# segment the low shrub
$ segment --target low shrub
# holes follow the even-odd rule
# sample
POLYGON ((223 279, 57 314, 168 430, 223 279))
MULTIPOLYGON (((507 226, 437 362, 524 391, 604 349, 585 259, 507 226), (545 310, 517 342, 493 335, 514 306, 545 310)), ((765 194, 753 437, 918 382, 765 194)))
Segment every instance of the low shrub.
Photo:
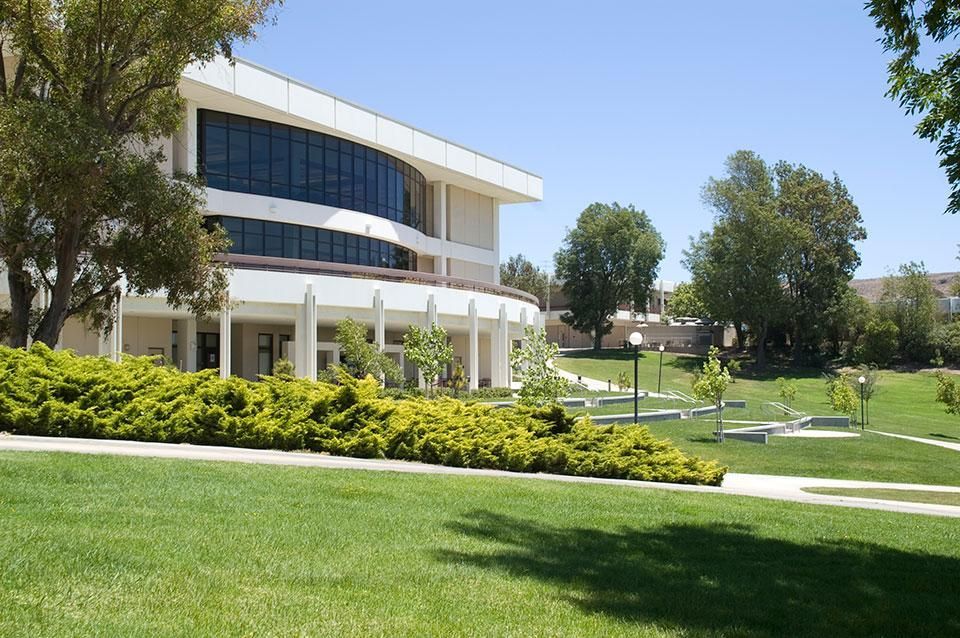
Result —
POLYGON ((342 374, 338 384, 264 375, 259 383, 236 378, 220 379, 215 370, 184 374, 149 357, 129 358, 118 364, 100 358, 82 357, 36 345, 28 351, 0 347, 0 429, 19 434, 123 439, 291 450, 303 449, 355 457, 399 459, 464 467, 718 485, 727 468, 683 454, 669 442, 655 439, 644 426, 594 426, 587 418, 576 422, 562 407, 496 409, 481 403, 468 403, 445 396, 431 401, 421 397, 385 398, 373 377, 360 380, 342 374))

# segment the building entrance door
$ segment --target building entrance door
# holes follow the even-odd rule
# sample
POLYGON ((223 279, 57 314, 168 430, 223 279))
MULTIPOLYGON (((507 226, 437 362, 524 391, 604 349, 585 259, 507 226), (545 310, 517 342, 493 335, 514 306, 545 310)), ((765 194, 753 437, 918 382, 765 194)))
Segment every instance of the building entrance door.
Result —
POLYGON ((219 334, 215 333, 197 332, 197 370, 213 368, 219 368, 220 363, 219 334))

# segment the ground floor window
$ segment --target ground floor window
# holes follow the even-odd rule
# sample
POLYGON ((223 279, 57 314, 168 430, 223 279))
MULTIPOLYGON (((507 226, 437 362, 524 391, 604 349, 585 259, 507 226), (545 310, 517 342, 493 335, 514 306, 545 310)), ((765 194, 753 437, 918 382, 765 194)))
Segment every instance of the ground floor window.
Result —
POLYGON ((220 362, 219 357, 220 353, 219 346, 219 334, 215 333, 197 332, 197 370, 213 368, 219 368, 220 362))
POLYGON ((273 361, 273 335, 260 333, 258 336, 258 373, 262 375, 268 375, 272 373, 273 361))

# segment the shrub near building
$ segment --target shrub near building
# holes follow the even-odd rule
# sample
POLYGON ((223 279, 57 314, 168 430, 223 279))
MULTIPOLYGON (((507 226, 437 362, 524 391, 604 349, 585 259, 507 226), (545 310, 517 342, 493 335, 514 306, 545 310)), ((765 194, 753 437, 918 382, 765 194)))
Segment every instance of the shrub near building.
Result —
POLYGON ((727 468, 683 454, 669 442, 655 439, 645 427, 625 426, 596 427, 587 419, 575 421, 561 406, 497 408, 444 397, 431 401, 419 397, 396 400, 380 397, 380 385, 370 376, 360 380, 342 373, 338 384, 267 376, 257 383, 238 378, 220 379, 215 369, 189 374, 158 365, 152 357, 126 358, 119 364, 103 359, 52 351, 40 344, 28 351, 0 347, 0 429, 17 434, 89 437, 311 451, 358 457, 399 459, 465 467, 699 484, 719 485, 727 468))

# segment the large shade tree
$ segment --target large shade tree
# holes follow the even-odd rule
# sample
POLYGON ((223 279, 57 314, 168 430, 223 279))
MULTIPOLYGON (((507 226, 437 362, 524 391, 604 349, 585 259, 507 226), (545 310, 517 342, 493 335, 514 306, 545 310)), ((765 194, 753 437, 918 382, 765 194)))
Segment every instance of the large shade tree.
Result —
POLYGON ((548 274, 528 260, 523 254, 512 255, 505 263, 500 264, 500 281, 502 285, 525 291, 535 296, 542 301, 546 299, 548 292, 549 279, 548 274))
POLYGON ((880 40, 885 50, 895 55, 888 65, 888 95, 897 101, 908 114, 922 116, 914 131, 919 137, 936 143, 942 164, 952 188, 947 208, 950 213, 960 212, 960 51, 950 50, 948 44, 955 42, 960 30, 960 8, 955 0, 868 0, 866 7, 883 35, 880 40))
POLYGON ((575 227, 569 230, 562 246, 555 256, 556 273, 569 304, 569 311, 562 316, 562 320, 576 330, 593 334, 593 349, 600 350, 604 336, 612 330, 611 317, 621 304, 632 304, 636 310, 644 310, 664 252, 664 241, 645 212, 628 205, 594 203, 587 207, 579 216, 575 227))
POLYGON ((155 140, 172 135, 182 124, 182 102, 177 86, 185 66, 231 53, 231 43, 253 37, 276 0, 109 0, 70 0, 0 0, 0 44, 4 57, 0 70, 0 258, 7 273, 11 303, 6 312, 7 340, 12 346, 25 346, 29 337, 54 345, 67 318, 76 316, 99 330, 110 324, 122 286, 137 295, 163 291, 172 307, 186 307, 200 316, 224 304, 226 272, 212 259, 228 245, 224 234, 203 231, 201 182, 194 176, 169 176, 160 169, 163 156, 155 140))

